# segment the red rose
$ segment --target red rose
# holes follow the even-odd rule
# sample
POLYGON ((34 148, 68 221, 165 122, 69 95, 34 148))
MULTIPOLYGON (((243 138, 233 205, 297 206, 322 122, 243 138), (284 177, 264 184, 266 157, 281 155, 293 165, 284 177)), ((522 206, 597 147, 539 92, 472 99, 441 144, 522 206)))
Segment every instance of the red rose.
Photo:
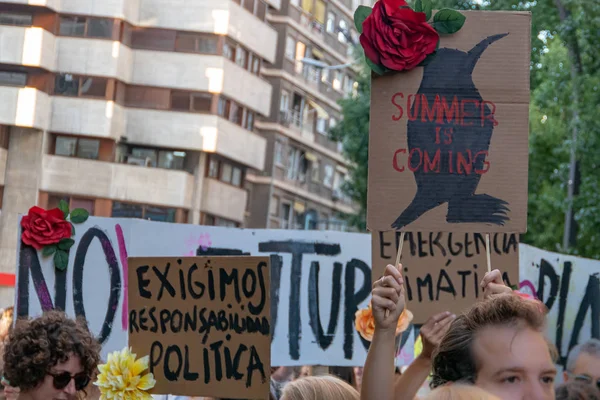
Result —
POLYGON ((72 227, 70 223, 64 219, 64 215, 62 211, 57 208, 47 211, 39 207, 32 207, 29 211, 28 215, 23 217, 21 221, 22 233, 21 239, 24 243, 33 247, 40 251, 44 246, 58 243, 61 239, 72 237, 72 227))
POLYGON ((399 71, 413 69, 423 61, 427 56, 435 51, 439 40, 439 35, 432 26, 427 23, 425 13, 416 12, 409 8, 404 0, 380 0, 374 5, 372 13, 363 21, 363 32, 360 37, 361 44, 369 60, 378 65, 382 65, 391 70, 399 71))

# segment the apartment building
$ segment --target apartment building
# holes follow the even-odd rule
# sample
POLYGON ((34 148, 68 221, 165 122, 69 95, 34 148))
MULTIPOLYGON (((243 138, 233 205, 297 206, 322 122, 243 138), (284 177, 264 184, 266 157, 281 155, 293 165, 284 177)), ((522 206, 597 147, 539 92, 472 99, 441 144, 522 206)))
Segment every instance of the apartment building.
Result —
POLYGON ((348 165, 341 153, 341 144, 328 139, 328 130, 341 119, 341 108, 337 101, 356 92, 353 44, 358 42, 358 35, 354 28, 353 13, 358 5, 370 1, 352 0, 281 0, 280 8, 270 8, 267 20, 276 30, 279 37, 275 61, 264 64, 261 75, 273 86, 269 117, 255 124, 267 141, 265 169, 247 175, 247 185, 250 195, 246 225, 250 227, 346 230, 346 225, 340 215, 356 212, 351 202, 342 192, 342 186, 347 179, 348 165))
POLYGON ((86 208, 93 216, 132 217, 163 221, 232 226, 241 226, 245 220, 248 196, 245 186, 248 176, 259 176, 264 169, 268 140, 257 132, 259 121, 267 119, 271 112, 272 83, 261 76, 267 67, 276 64, 278 33, 267 21, 268 9, 278 10, 280 0, 0 0, 0 271, 14 272, 15 265, 18 215, 34 204, 47 208, 55 207, 62 198, 72 206, 86 208))

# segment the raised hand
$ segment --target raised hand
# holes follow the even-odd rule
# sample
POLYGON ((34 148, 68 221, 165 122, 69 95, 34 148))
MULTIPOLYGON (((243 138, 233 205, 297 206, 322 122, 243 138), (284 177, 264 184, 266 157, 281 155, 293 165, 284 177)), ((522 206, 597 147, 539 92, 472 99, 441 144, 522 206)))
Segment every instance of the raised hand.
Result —
POLYGON ((372 298, 372 309, 375 322, 375 326, 377 330, 390 330, 395 331, 399 318, 405 307, 404 281, 400 271, 403 265, 399 264, 398 268, 387 264, 383 277, 373 283, 372 298))
POLYGON ((453 322, 457 316, 449 312, 443 312, 429 318, 421 328, 420 335, 422 339, 423 347, 421 355, 424 357, 431 359, 432 355, 437 348, 448 331, 452 322, 453 322))
POLYGON ((501 294, 506 293, 511 293, 512 289, 504 284, 500 270, 496 269, 486 274, 481 283, 481 287, 483 290, 484 295, 484 299, 488 299, 492 296, 501 294))

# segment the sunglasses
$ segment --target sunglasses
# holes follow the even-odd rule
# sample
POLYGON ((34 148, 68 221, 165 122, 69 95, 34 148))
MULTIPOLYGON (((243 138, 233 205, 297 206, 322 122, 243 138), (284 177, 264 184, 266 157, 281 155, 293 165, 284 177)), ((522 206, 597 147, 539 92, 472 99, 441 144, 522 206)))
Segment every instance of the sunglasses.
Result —
POLYGON ((83 372, 75 375, 71 375, 70 373, 65 371, 60 373, 48 373, 53 379, 53 385, 55 389, 60 390, 65 389, 70 383, 74 379, 76 391, 80 391, 86 388, 90 382, 90 378, 87 374, 83 372))
POLYGON ((568 374, 573 377, 575 381, 591 385, 595 385, 599 390, 600 388, 600 379, 598 379, 595 383, 592 379, 592 378, 586 375, 576 375, 568 374))

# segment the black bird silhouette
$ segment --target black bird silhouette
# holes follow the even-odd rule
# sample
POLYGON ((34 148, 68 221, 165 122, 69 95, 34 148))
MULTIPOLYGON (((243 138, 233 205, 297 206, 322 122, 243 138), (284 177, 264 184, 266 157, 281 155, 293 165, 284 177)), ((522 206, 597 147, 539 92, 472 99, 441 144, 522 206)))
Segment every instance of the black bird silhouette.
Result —
MULTIPOLYGON (((417 149, 432 155, 440 148, 440 158, 439 173, 425 172, 423 168, 419 168, 414 171, 417 188, 416 195, 410 204, 392 224, 392 228, 399 229, 413 222, 426 212, 444 203, 448 202, 448 213, 446 219, 448 223, 485 223, 503 225, 507 219, 508 203, 504 201, 485 194, 474 194, 482 175, 475 173, 459 173, 451 155, 470 150, 473 157, 473 170, 483 170, 486 156, 474 157, 478 152, 489 150, 494 124, 493 120, 481 117, 481 112, 472 112, 466 121, 473 122, 468 126, 444 120, 441 125, 436 121, 422 120, 419 110, 420 106, 416 100, 413 104, 411 114, 419 117, 407 123, 408 150, 417 149), (443 133, 446 127, 451 127, 453 131, 451 144, 436 143, 436 129, 440 126, 443 133), (448 167, 453 163, 454 167, 448 167)), ((450 102, 456 96, 460 105, 462 99, 478 100, 481 104, 482 98, 472 79, 472 73, 483 52, 493 43, 509 34, 505 33, 487 37, 467 52, 442 47, 429 64, 425 66, 423 78, 418 93, 426 98, 429 105, 433 105, 438 95, 450 102)), ((414 166, 422 162, 417 151, 408 162, 414 166)), ((484 109, 485 116, 489 116, 492 112, 486 103, 484 109)))

